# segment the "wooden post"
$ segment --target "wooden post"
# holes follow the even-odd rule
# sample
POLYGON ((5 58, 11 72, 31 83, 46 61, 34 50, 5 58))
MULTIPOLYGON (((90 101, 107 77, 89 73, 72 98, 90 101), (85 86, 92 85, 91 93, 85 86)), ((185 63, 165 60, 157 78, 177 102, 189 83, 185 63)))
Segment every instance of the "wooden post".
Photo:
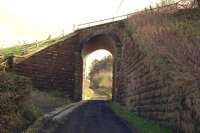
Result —
POLYGON ((64 28, 62 31, 62 37, 64 37, 64 28))
POLYGON ((74 23, 73 26, 73 31, 77 30, 75 29, 76 27, 74 23))
POLYGON ((151 5, 149 6, 151 13, 153 13, 153 9, 152 9, 151 5))
POLYGON ((38 48, 38 41, 36 39, 35 45, 36 43, 36 48, 38 48))

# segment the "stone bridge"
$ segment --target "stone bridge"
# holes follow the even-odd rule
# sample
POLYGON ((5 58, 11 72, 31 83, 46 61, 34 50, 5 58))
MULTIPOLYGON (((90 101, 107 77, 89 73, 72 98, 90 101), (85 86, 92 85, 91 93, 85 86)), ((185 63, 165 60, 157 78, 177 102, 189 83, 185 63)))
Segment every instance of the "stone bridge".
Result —
POLYGON ((124 33, 124 28, 125 20, 120 20, 122 21, 112 22, 108 23, 83 29, 77 30, 73 33, 63 38, 63 40, 40 51, 36 53, 24 60, 19 62, 15 66, 15 70, 20 73, 25 75, 31 77, 35 86, 42 89, 56 89, 61 90, 73 100, 82 100, 82 91, 83 69, 83 61, 86 56, 96 50, 100 49, 104 49, 109 51, 113 56, 114 61, 113 66, 113 99, 116 99, 118 92, 119 84, 118 86, 119 81, 119 77, 120 65, 122 49, 122 41, 124 33))
MULTIPOLYGON (((159 121, 162 125, 176 129, 181 132, 183 130, 188 133, 189 130, 199 127, 193 119, 193 115, 195 111, 199 114, 199 103, 198 98, 193 98, 194 102, 187 96, 181 98, 172 84, 176 84, 169 78, 169 83, 165 72, 164 75, 159 68, 152 63, 151 58, 143 50, 145 46, 136 43, 135 39, 132 32, 131 33, 126 19, 116 21, 77 30, 73 33, 62 38, 62 40, 42 50, 15 64, 14 69, 17 72, 32 78, 33 83, 37 88, 50 90, 51 89, 59 90, 72 99, 78 101, 82 99, 83 62, 85 57, 92 52, 99 49, 104 49, 109 51, 112 53, 114 62, 113 65, 113 100, 118 101, 132 111, 136 112, 140 115, 150 119, 159 121), (178 109, 186 105, 188 105, 185 111, 178 109)), ((199 90, 197 92, 191 93, 191 97, 198 94, 199 90)), ((175 6, 177 11, 177 3, 175 6)))

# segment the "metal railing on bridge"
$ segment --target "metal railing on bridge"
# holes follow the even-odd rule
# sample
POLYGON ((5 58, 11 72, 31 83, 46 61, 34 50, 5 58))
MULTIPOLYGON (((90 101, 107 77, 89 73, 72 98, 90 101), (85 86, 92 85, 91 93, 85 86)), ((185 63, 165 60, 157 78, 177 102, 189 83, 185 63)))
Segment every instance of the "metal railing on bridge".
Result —
POLYGON ((76 25, 73 25, 73 30, 75 31, 95 26, 105 24, 114 22, 127 19, 131 16, 132 16, 143 13, 147 13, 151 12, 150 13, 154 12, 158 13, 167 12, 174 12, 180 9, 191 8, 188 3, 184 3, 183 0, 181 0, 177 2, 176 3, 164 6, 152 8, 151 5, 148 9, 146 8, 142 10, 136 10, 135 12, 127 14, 114 17, 103 19, 95 21, 85 23, 76 25))

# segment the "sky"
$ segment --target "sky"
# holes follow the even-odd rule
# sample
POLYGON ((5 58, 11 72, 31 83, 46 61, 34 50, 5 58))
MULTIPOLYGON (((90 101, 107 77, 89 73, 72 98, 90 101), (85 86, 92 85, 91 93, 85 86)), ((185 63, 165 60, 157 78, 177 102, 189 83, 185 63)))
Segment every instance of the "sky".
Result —
POLYGON ((89 73, 92 65, 92 62, 95 60, 100 60, 104 58, 106 56, 112 55, 109 51, 102 49, 98 50, 97 50, 91 53, 87 56, 86 57, 86 63, 85 70, 86 74, 85 72, 86 76, 88 76, 89 73))
POLYGON ((120 8, 119 9, 120 0, 0 0, 0 47, 9 47, 21 43, 22 41, 31 42, 36 40, 40 40, 45 39, 50 35, 55 37, 60 35, 64 32, 66 34, 72 32, 73 27, 74 23, 75 25, 92 21, 108 18, 133 12, 137 10, 141 10, 141 9, 150 5, 153 5, 160 0, 124 0, 120 8))

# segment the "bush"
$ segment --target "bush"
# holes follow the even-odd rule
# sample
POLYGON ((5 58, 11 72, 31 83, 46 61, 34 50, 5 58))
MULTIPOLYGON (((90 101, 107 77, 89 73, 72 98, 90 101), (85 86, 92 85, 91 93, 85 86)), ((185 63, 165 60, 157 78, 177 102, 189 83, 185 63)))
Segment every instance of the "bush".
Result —
POLYGON ((32 122, 37 118, 38 111, 36 111, 32 105, 25 103, 27 102, 30 95, 31 88, 31 82, 28 78, 10 73, 2 72, 0 72, 0 132, 3 133, 14 132, 18 132, 32 122), (32 108, 29 107, 32 106, 32 108))
MULTIPOLYGON (((127 32, 131 32, 131 37, 134 38, 134 44, 130 43, 129 47, 133 47, 138 46, 139 50, 147 56, 148 63, 150 63, 152 68, 154 68, 161 74, 156 77, 161 81, 168 87, 169 93, 167 99, 172 103, 176 103, 176 109, 173 111, 176 112, 176 122, 173 126, 178 127, 178 130, 182 130, 185 132, 197 132, 200 130, 198 129, 200 121, 200 106, 199 102, 200 92, 199 86, 200 86, 200 45, 200 9, 186 9, 184 10, 180 10, 174 13, 161 13, 157 12, 151 13, 144 13, 129 19, 127 25, 127 32)), ((168 104, 165 104, 166 112, 168 112, 168 104)), ((173 117, 169 118, 169 122, 173 121, 173 117)))
POLYGON ((31 80, 29 78, 11 73, 4 72, 0 72, 0 133, 8 133, 12 132, 16 133, 20 133, 29 126, 34 123, 36 119, 37 119, 45 113, 51 111, 57 107, 66 104, 70 103, 70 102, 67 97, 64 97, 62 93, 58 91, 44 92, 41 91, 35 88, 33 88, 31 80))

